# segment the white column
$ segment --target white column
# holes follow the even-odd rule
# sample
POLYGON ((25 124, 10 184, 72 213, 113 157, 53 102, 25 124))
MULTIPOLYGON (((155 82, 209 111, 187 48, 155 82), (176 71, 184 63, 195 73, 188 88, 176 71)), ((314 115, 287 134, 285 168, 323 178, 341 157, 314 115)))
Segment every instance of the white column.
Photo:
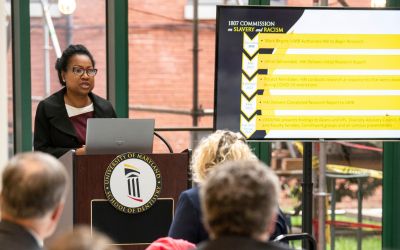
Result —
POLYGON ((6 0, 0 0, 0 172, 2 171, 5 164, 8 158, 8 106, 7 97, 8 93, 7 88, 7 42, 6 17, 6 13, 5 4, 6 0))

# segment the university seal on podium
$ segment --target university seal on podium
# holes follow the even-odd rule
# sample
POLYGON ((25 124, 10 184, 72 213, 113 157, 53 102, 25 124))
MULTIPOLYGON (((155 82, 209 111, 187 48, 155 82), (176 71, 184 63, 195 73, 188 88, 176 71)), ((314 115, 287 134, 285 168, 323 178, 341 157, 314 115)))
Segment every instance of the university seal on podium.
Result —
POLYGON ((104 189, 107 200, 117 209, 125 213, 140 213, 145 211, 151 207, 157 200, 161 192, 161 174, 159 168, 151 158, 145 155, 138 153, 133 153, 129 152, 117 156, 108 166, 105 172, 104 179, 104 189))

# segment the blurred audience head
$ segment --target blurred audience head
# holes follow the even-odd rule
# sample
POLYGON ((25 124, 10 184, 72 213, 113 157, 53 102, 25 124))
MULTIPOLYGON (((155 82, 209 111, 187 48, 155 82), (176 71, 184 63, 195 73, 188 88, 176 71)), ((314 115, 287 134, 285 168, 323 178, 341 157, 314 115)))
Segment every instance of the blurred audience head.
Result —
POLYGON ((231 161, 222 164, 210 172, 210 173, 201 187, 200 195, 203 214, 203 222, 210 235, 214 239, 223 236, 232 235, 248 237, 263 241, 267 240, 274 229, 275 222, 274 220, 278 210, 278 203, 280 188, 278 178, 265 164, 255 161, 231 161))
POLYGON ((157 240, 150 244, 146 249, 147 250, 189 250, 194 249, 197 247, 195 245, 185 240, 179 239, 174 239, 169 237, 165 237, 157 240))
POLYGON ((48 250, 118 250, 120 249, 111 239, 106 235, 94 229, 92 229, 88 226, 77 226, 71 231, 65 233, 60 236, 53 241, 48 250))
POLYGON ((2 219, 10 221, 28 228, 36 233, 40 239, 44 239, 52 234, 56 226, 62 211, 67 189, 68 176, 63 164, 54 157, 48 154, 40 152, 31 152, 27 153, 22 153, 15 156, 7 163, 2 176, 2 181, 3 187, 1 193, 1 213, 2 219))
POLYGON ((257 158, 247 144, 244 137, 240 134, 225 130, 218 130, 200 141, 199 145, 195 148, 192 159, 192 168, 194 181, 200 184, 202 183, 208 174, 208 172, 218 164, 226 161, 235 160, 257 160, 257 158))

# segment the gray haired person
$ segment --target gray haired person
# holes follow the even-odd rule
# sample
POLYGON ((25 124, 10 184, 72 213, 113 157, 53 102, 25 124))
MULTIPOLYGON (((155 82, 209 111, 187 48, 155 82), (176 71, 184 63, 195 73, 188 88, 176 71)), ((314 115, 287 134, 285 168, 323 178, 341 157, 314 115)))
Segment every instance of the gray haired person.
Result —
POLYGON ((201 187, 200 194, 201 206, 203 214, 203 222, 210 236, 210 240, 199 244, 197 249, 204 250, 237 250, 241 249, 254 250, 277 250, 290 249, 285 245, 281 245, 267 241, 274 230, 275 223, 274 222, 278 212, 278 203, 280 188, 278 178, 267 166, 258 161, 231 161, 222 164, 210 172, 205 181, 201 187))
POLYGON ((38 152, 22 153, 15 156, 8 162, 2 175, 2 180, 3 186, 0 197, 1 211, 0 234, 0 243, 1 249, 20 250, 38 250, 43 248, 43 241, 54 232, 63 209, 68 182, 67 172, 61 162, 49 154, 38 152))

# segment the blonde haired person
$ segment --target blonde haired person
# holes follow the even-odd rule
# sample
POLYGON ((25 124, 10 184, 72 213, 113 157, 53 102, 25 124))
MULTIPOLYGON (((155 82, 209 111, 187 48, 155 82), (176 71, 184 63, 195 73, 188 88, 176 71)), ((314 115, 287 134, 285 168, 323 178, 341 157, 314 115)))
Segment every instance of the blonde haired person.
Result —
MULTIPOLYGON (((244 137, 240 134, 225 130, 218 130, 202 140, 194 151, 191 164, 192 168, 193 176, 196 186, 190 189, 185 191, 180 195, 176 210, 174 219, 169 230, 168 236, 177 239, 183 239, 196 244, 209 238, 208 234, 205 229, 202 222, 202 213, 200 207, 199 189, 211 170, 220 165, 218 164, 228 161, 244 160, 253 161, 257 161, 257 158, 247 144, 244 137)), ((287 233, 287 228, 285 219, 282 213, 280 212, 275 226, 276 230, 271 237, 272 240, 278 235, 287 233)))
POLYGON ((228 160, 239 160, 244 159, 253 160, 257 160, 257 158, 247 144, 244 137, 240 134, 224 130, 217 130, 216 132, 203 139, 196 148, 193 154, 191 165, 193 172, 193 176, 194 182, 201 184, 205 179, 209 171, 214 168, 215 165, 228 160))

